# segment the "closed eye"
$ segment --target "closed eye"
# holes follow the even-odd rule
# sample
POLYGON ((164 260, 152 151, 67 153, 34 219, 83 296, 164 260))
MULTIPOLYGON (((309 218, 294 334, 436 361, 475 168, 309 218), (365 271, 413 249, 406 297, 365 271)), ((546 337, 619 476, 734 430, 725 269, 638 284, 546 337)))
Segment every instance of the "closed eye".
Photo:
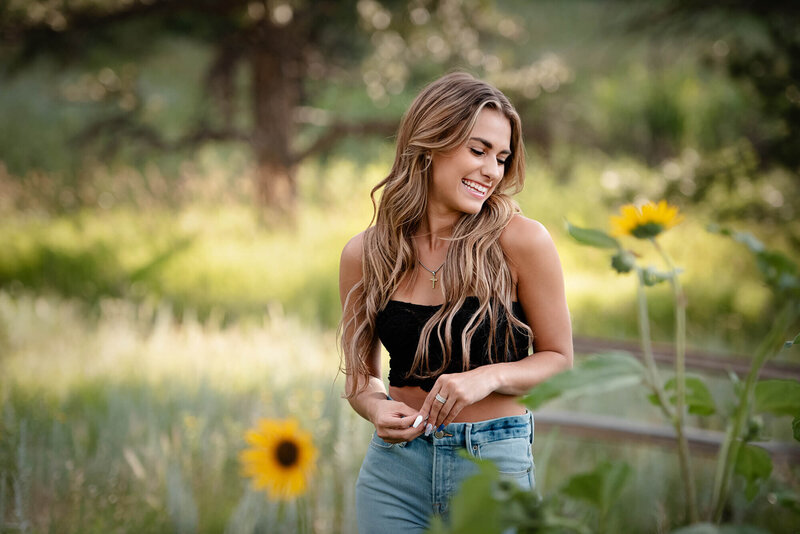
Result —
MULTIPOLYGON (((474 155, 479 156, 483 156, 487 153, 486 152, 479 149, 474 148, 470 148, 470 150, 474 155)), ((497 159, 497 163, 500 165, 505 165, 507 160, 505 159, 497 159)))

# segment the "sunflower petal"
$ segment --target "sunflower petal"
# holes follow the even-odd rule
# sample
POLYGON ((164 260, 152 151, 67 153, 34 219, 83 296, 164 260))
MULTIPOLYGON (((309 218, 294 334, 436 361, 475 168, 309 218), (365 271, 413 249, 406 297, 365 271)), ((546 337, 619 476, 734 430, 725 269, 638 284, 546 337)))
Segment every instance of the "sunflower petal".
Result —
POLYGON ((638 208, 632 204, 623 205, 620 209, 620 215, 610 217, 613 235, 630 235, 641 239, 652 238, 679 223, 683 219, 678 213, 678 207, 668 204, 664 199, 657 203, 649 202, 638 208))

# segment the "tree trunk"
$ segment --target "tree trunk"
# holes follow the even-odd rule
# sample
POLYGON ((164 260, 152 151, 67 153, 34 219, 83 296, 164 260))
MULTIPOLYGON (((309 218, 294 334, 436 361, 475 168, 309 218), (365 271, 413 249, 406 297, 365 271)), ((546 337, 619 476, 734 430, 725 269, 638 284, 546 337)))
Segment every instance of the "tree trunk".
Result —
POLYGON ((262 207, 276 215, 289 215, 294 211, 296 191, 294 163, 290 149, 290 141, 294 132, 293 123, 293 111, 298 101, 298 89, 294 73, 288 72, 290 59, 279 53, 263 48, 253 50, 252 65, 254 124, 251 146, 256 160, 256 170, 255 174, 257 199, 262 207))

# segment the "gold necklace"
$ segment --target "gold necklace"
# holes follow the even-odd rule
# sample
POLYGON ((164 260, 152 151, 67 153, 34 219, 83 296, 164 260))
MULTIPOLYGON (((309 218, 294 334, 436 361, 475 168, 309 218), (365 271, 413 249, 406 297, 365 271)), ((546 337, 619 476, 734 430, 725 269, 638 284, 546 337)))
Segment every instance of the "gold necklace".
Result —
POLYGON ((436 278, 436 276, 437 272, 442 269, 443 265, 444 267, 444 261, 443 263, 440 267, 434 270, 430 269, 426 266, 418 259, 418 261, 423 268, 432 274, 432 278, 430 279, 432 282, 432 288, 435 289, 435 283, 440 280, 436 278))

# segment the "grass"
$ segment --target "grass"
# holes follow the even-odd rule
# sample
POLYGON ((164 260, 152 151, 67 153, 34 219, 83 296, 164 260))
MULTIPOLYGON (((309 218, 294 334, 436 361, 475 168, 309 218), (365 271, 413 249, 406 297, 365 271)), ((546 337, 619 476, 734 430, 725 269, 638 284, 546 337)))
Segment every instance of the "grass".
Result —
MULTIPOLYGON (((32 295, 13 296, 0 291, 0 323, 4 332, 0 346, 0 490, 0 532, 104 533, 109 532, 295 532, 297 517, 309 518, 316 533, 355 532, 353 488, 372 428, 340 399, 342 380, 335 381, 338 362, 332 331, 307 325, 273 307, 258 320, 250 318, 224 327, 218 319, 201 322, 187 314, 177 321, 169 308, 103 298, 95 318, 86 317, 78 302, 32 295), (240 475, 236 454, 244 447, 243 434, 259 417, 297 417, 311 433, 320 453, 318 472, 304 501, 280 507, 250 489, 240 475)), ((602 459, 623 459, 633 465, 636 474, 624 493, 631 506, 617 511, 612 521, 622 531, 653 531, 675 525, 681 505, 671 452, 628 444, 612 446, 570 438, 557 432, 537 434, 535 449, 539 490, 552 493, 572 474, 589 469, 602 459)), ((557 405, 553 408, 612 413, 638 418, 651 416, 639 394, 629 392, 557 405)), ((755 505, 739 503, 739 518, 767 525, 785 525, 792 517, 766 504, 763 493, 755 505)), ((782 467, 779 481, 763 492, 783 490, 797 474, 796 468, 782 467)), ((701 491, 713 466, 707 461, 696 460, 701 491)), ((587 513, 579 503, 566 503, 567 510, 576 515, 587 513)))
POLYGON ((19 500, 3 499, 10 505, 2 519, 7 528, 26 524, 36 532, 145 532, 180 531, 192 523, 198 532, 219 532, 250 521, 278 524, 274 507, 265 506, 264 497, 250 492, 239 474, 236 456, 243 445, 243 433, 259 417, 283 417, 293 413, 312 434, 321 454, 318 478, 308 497, 313 516, 321 523, 318 532, 352 532, 352 503, 338 502, 347 487, 352 487, 368 431, 366 422, 343 410, 344 402, 338 398, 341 382, 334 384, 338 361, 331 332, 315 331, 273 309, 262 324, 240 324, 226 328, 185 318, 178 324, 166 308, 135 307, 120 301, 104 300, 98 321, 86 320, 75 303, 37 298, 12 299, 5 293, 0 298, 0 320, 10 334, 4 339, 2 366, 2 456, 0 463, 2 485, 19 500))

